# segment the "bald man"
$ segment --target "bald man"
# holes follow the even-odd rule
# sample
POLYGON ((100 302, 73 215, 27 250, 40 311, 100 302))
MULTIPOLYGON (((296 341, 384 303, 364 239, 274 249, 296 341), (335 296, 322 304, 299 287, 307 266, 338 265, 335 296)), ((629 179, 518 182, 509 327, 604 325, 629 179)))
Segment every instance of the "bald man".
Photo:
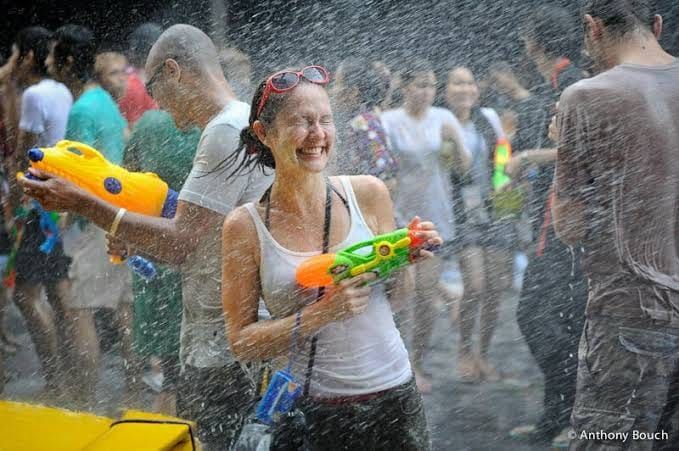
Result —
MULTIPOLYGON (((223 173, 212 170, 238 147, 240 130, 247 125, 250 106, 236 99, 221 69, 216 48, 208 36, 198 29, 187 25, 175 25, 165 31, 151 49, 146 64, 147 88, 160 107, 171 114, 179 128, 197 126, 203 129, 191 172, 180 193, 176 216, 172 219, 157 218, 126 212, 93 196, 65 180, 43 173, 35 174, 47 181, 22 181, 25 191, 49 209, 70 211, 86 217, 103 229, 110 231, 115 219, 119 219, 116 238, 163 261, 180 266, 182 273, 183 314, 180 357, 183 368, 177 403, 179 415, 197 422, 201 441, 207 445, 207 450, 228 449, 252 403, 254 392, 252 380, 229 353, 220 295, 221 287, 221 228, 225 216, 236 206, 258 199, 271 182, 270 178, 258 172, 226 181, 223 173)), ((128 248, 124 253, 135 252, 128 248)))

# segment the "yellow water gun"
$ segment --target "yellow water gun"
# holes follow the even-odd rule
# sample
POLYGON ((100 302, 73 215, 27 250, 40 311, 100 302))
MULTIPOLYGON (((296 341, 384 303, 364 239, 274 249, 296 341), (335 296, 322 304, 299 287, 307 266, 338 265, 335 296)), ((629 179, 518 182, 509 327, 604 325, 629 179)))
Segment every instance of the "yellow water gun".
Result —
POLYGON ((153 173, 131 172, 106 160, 102 154, 86 144, 64 140, 49 148, 33 148, 28 151, 28 158, 32 167, 68 180, 101 199, 129 211, 151 216, 173 217, 176 207, 176 192, 172 191, 165 182, 153 173))
MULTIPOLYGON (((33 148, 28 151, 28 157, 31 167, 66 179, 99 198, 129 211, 151 216, 174 217, 179 195, 154 173, 132 172, 110 162, 99 152, 88 145, 78 142, 64 140, 57 143, 54 147, 44 148, 33 148)), ((140 257, 134 256, 129 259, 128 264, 137 272, 145 278, 153 278, 156 272, 151 263, 140 257)), ((121 261, 118 257, 110 259, 116 264, 121 261)))

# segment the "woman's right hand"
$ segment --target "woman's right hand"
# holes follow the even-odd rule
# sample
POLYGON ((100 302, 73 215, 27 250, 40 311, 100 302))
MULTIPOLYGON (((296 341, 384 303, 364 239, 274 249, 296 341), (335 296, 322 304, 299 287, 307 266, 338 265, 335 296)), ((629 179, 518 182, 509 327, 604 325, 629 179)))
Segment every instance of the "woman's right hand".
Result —
POLYGON ((372 272, 368 272, 355 277, 343 280, 336 286, 330 288, 324 298, 321 302, 325 303, 326 309, 324 310, 331 322, 342 321, 361 314, 366 311, 370 299, 371 287, 366 284, 375 280, 377 276, 372 272))

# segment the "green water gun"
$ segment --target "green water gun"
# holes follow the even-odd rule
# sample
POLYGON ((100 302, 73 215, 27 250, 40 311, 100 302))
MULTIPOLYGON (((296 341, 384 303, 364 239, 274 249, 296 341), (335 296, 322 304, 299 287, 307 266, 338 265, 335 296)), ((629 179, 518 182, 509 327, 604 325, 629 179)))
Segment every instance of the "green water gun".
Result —
POLYGON ((523 207, 523 195, 521 189, 517 188, 509 189, 504 189, 510 184, 512 180, 505 172, 506 166, 510 160, 512 155, 511 145, 506 138, 500 138, 497 143, 494 154, 494 162, 492 178, 493 193, 492 198, 495 216, 499 218, 514 217, 520 215, 523 207))
POLYGON ((494 155, 494 165, 492 179, 492 183, 494 191, 498 191, 511 182, 511 178, 506 174, 505 169, 512 156, 511 146, 508 140, 504 138, 500 138, 497 143, 494 155))
MULTIPOLYGON (((419 230, 417 223, 408 228, 403 228, 352 245, 336 253, 323 254, 309 258, 298 267, 296 273, 296 280, 299 285, 306 288, 315 288, 337 284, 341 281, 368 272, 375 272, 380 280, 387 277, 394 271, 412 263, 416 251, 426 245, 426 239, 416 235, 419 230)), ((436 247, 428 247, 425 249, 433 251, 436 247)))

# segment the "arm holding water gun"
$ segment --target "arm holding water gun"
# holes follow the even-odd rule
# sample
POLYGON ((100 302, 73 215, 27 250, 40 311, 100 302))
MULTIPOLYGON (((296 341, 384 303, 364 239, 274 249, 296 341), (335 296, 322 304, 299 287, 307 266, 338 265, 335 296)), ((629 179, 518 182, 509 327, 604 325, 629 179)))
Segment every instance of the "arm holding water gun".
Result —
MULTIPOLYGON (((155 216, 172 218, 176 212, 177 193, 169 189, 166 183, 152 173, 139 173, 131 172, 109 162, 96 150, 84 144, 70 141, 61 141, 53 148, 34 148, 28 151, 28 158, 32 167, 61 175, 90 193, 123 209, 155 216)), ((58 239, 58 228, 55 220, 34 201, 40 214, 40 224, 47 237, 41 249, 48 254, 58 239)), ((128 260, 128 264, 142 276, 149 279, 155 277, 156 272, 152 263, 136 255, 128 260)), ((120 257, 112 257, 112 262, 120 262, 120 257)))
MULTIPOLYGON (((361 272, 370 277, 377 276, 368 284, 384 283, 387 296, 393 312, 398 312, 407 306, 415 288, 415 270, 412 264, 435 257, 434 251, 444 244, 435 226, 431 221, 422 220, 418 217, 411 218, 406 227, 397 230, 394 214, 394 206, 389 192, 382 180, 368 176, 352 177, 356 182, 352 183, 357 200, 363 214, 375 237, 367 242, 351 244, 355 256, 360 247, 365 250, 382 241, 379 237, 388 237, 388 243, 394 245, 401 239, 400 246, 404 245, 403 234, 410 238, 408 249, 402 248, 394 251, 389 258, 376 262, 371 258, 357 263, 367 265, 354 270, 355 274, 361 272)), ((355 279, 359 279, 363 276, 359 274, 334 282, 327 289, 336 290, 343 284, 353 285, 355 279)))
MULTIPOLYGON (((136 210, 124 208, 128 211, 121 211, 121 207, 114 194, 101 185, 108 177, 97 176, 99 195, 71 180, 78 180, 77 175, 71 179, 63 171, 34 164, 28 171, 31 177, 19 177, 19 182, 27 195, 35 199, 47 210, 72 212, 88 219, 104 230, 111 231, 113 224, 117 221, 116 239, 123 241, 161 261, 178 265, 196 248, 200 237, 209 227, 218 227, 223 220, 223 216, 216 212, 192 203, 179 200, 176 204, 176 215, 171 219, 160 215, 168 199, 168 191, 162 189, 163 181, 140 174, 149 184, 143 189, 136 190, 135 195, 127 197, 136 210), (140 212, 139 205, 145 208, 140 212)), ((109 185, 115 189, 117 183, 110 180, 109 185)), ((124 169, 115 166, 119 171, 124 169)))

